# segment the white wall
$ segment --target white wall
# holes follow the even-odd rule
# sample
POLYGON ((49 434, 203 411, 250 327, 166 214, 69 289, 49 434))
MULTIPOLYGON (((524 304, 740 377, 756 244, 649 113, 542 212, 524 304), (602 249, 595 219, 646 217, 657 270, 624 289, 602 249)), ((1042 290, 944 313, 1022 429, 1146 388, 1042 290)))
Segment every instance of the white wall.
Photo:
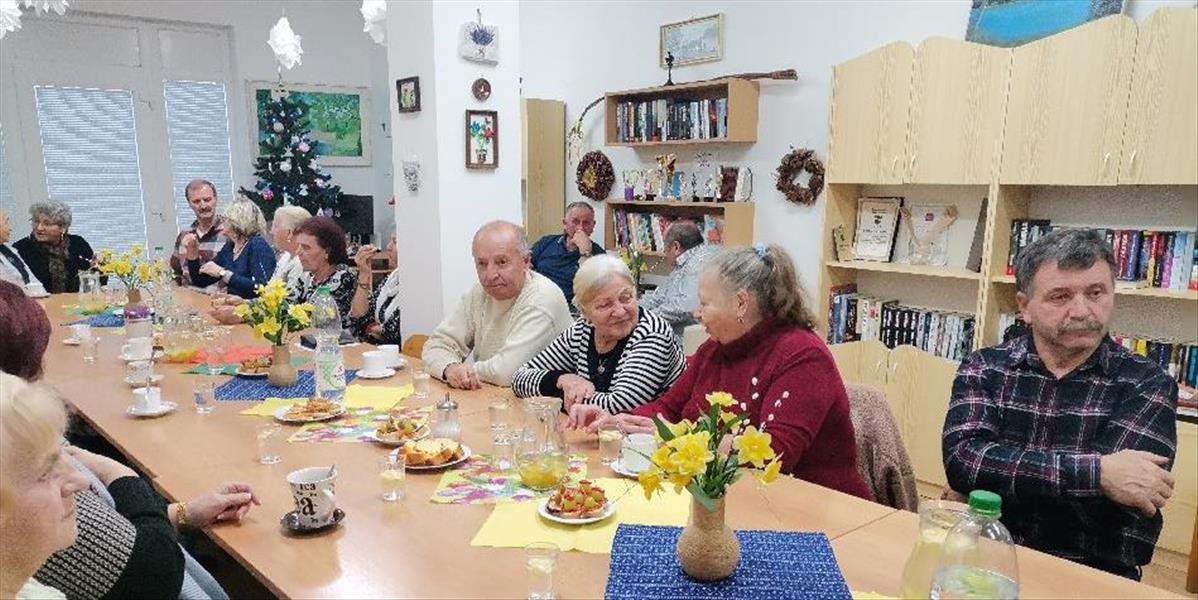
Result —
MULTIPOLYGON (((236 184, 251 187, 255 181, 251 160, 250 134, 253 115, 249 114, 244 85, 247 80, 273 80, 277 77, 274 56, 266 43, 270 28, 285 10, 293 29, 302 37, 303 64, 283 74, 286 82, 363 87, 370 88, 373 114, 363 128, 369 127, 373 140, 373 161, 370 167, 325 167, 345 193, 375 196, 375 231, 383 235, 393 226, 392 209, 387 204, 391 191, 391 145, 380 124, 387 122, 388 96, 385 51, 362 32, 362 19, 356 2, 233 0, 180 2, 73 0, 67 13, 84 13, 203 24, 229 27, 232 43, 232 69, 229 98, 230 132, 232 137, 233 171, 236 184)), ((47 19, 60 18, 51 14, 47 19)))
MULTIPOLYGON (((931 35, 963 39, 970 8, 970 0, 862 0, 853 2, 816 0, 800 2, 613 2, 591 3, 524 2, 521 6, 524 96, 561 99, 567 104, 567 123, 572 122, 589 102, 605 92, 659 85, 667 78, 657 61, 659 25, 715 13, 724 13, 725 52, 723 61, 674 69, 674 81, 680 83, 734 73, 794 68, 800 77, 797 82, 761 82, 757 144, 748 145, 675 147, 679 170, 690 171, 695 150, 714 150, 716 163, 750 166, 754 175, 755 239, 782 244, 794 256, 803 282, 810 290, 818 284, 823 196, 814 205, 801 207, 788 203, 774 188, 773 171, 790 146, 812 148, 821 159, 827 161, 828 117, 832 66, 888 43, 903 40, 915 45, 931 35)), ((617 173, 624 169, 649 167, 658 151, 603 146, 604 123, 601 105, 592 110, 584 124, 586 149, 601 149, 609 156, 617 173)), ((1132 0, 1124 12, 1141 20, 1162 5, 1191 7, 1194 0, 1132 0)), ((577 191, 573 166, 567 165, 567 202, 586 199, 577 191)))
POLYGON ((519 6, 516 2, 485 2, 473 3, 410 2, 390 4, 388 19, 388 38, 405 42, 389 46, 389 80, 420 76, 421 112, 395 115, 393 152, 397 163, 414 158, 423 164, 423 188, 414 195, 407 191, 400 176, 397 185, 401 277, 409 284, 403 302, 405 332, 431 332, 442 318, 477 281, 470 247, 474 232, 484 223, 498 218, 518 223, 522 220, 520 199, 521 153, 519 77, 521 60, 519 6), (474 170, 465 168, 464 122, 466 109, 498 110, 499 160, 495 170, 474 170), (500 54, 497 66, 466 61, 458 56, 458 32, 460 24, 477 19, 475 8, 481 9, 484 22, 498 27, 500 54), (482 75, 492 83, 492 96, 485 102, 476 101, 469 90, 473 81, 482 75))

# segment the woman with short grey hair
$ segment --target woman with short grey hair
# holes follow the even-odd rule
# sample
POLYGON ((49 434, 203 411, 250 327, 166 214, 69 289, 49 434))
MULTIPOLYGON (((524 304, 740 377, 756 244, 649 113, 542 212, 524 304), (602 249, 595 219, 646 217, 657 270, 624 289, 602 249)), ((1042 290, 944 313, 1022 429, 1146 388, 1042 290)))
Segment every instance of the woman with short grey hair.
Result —
POLYGON ((90 269, 94 254, 92 248, 84 238, 68 232, 72 222, 72 211, 66 204, 56 201, 34 203, 29 210, 31 221, 31 232, 29 236, 16 242, 13 246, 38 280, 42 282, 49 293, 73 293, 79 290, 78 272, 90 269))
POLYGON ((221 223, 221 233, 228 241, 212 260, 202 264, 198 248, 189 249, 186 259, 186 265, 193 283, 202 287, 219 284, 227 288, 228 292, 247 299, 255 297, 255 288, 268 282, 275 270, 276 262, 274 251, 263 235, 266 231, 265 219, 260 209, 250 201, 243 197, 225 209, 221 223))
POLYGON ((276 209, 272 220, 270 232, 277 254, 276 268, 273 277, 283 280, 287 286, 290 295, 297 297, 302 287, 302 283, 306 275, 302 265, 295 255, 296 245, 292 233, 300 224, 312 216, 309 211, 299 206, 290 205, 276 209))
POLYGON ((513 375, 512 388, 517 397, 550 396, 563 398, 566 410, 577 404, 593 405, 611 414, 629 411, 649 402, 667 390, 684 370, 685 358, 669 324, 657 314, 639 308, 631 273, 622 261, 612 255, 599 255, 588 260, 580 266, 573 280, 574 302, 580 311, 580 317, 565 331, 513 375))

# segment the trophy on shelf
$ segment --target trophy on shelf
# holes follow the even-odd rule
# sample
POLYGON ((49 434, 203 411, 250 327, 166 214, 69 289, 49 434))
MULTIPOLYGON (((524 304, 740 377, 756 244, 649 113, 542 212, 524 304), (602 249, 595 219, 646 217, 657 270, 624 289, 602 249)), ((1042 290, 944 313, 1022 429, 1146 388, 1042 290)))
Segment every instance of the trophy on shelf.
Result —
POLYGON ((621 177, 623 181, 624 198, 627 202, 639 198, 636 193, 637 185, 641 178, 641 172, 634 169, 622 171, 621 177))
POLYGON ((642 182, 644 199, 651 202, 656 196, 657 192, 661 186, 662 174, 659 168, 646 169, 642 182))
POLYGON ((656 155, 657 169, 660 175, 655 187, 662 199, 674 198, 673 185, 676 157, 675 153, 656 155))
POLYGON ((704 190, 703 201, 707 202, 711 202, 715 201, 719 187, 719 175, 715 172, 708 172, 704 186, 704 190))

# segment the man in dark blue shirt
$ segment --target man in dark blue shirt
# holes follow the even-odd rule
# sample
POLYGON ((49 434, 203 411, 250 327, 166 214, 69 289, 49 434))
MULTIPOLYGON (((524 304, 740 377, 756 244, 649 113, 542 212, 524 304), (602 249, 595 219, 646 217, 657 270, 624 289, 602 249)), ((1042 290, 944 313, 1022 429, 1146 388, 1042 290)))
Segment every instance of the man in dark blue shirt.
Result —
POLYGON ((573 280, 580 263, 594 254, 604 253, 603 247, 590 239, 595 227, 595 213, 589 204, 580 201, 569 204, 566 208, 563 220, 564 233, 560 234, 547 235, 538 240, 531 248, 531 261, 533 270, 547 277, 560 287, 573 312, 573 280))

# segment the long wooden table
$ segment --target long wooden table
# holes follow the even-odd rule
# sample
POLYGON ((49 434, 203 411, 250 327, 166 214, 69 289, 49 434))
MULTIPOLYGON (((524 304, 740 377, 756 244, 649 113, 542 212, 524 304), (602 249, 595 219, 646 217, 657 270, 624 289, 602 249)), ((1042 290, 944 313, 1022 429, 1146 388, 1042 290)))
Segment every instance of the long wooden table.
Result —
MULTIPOLYGON (((171 499, 189 499, 226 480, 250 482, 263 501, 241 523, 213 526, 207 533, 280 597, 523 597, 527 587, 521 549, 474 547, 469 542, 493 509, 488 505, 440 505, 428 501, 440 475, 408 473, 406 500, 388 504, 379 500, 378 462, 389 449, 366 443, 282 443, 280 464, 265 466, 257 463, 254 430, 265 418, 239 415, 253 402, 217 402, 214 413, 203 415, 193 412, 189 392, 195 376, 180 373, 191 365, 162 365, 164 398, 180 403, 178 411, 156 419, 133 419, 124 413, 132 397, 118 353, 124 340, 115 329, 96 329, 102 337, 99 360, 92 365, 82 363, 79 349, 62 345, 70 330, 56 326, 48 349, 45 381, 56 387, 85 419, 124 453, 171 499), (339 527, 323 535, 297 538, 283 533, 278 518, 294 507, 285 475, 296 468, 337 463, 337 499, 347 516, 339 527)), ((729 492, 727 519, 733 528, 822 531, 831 539, 850 588, 897 595, 899 574, 917 536, 912 515, 788 477, 763 489, 746 477, 729 492)), ((1093 589, 1124 597, 1163 597, 1167 592, 1027 550, 1020 556, 1026 594, 1067 596, 1093 589)), ((608 573, 608 556, 569 551, 561 556, 555 580, 559 596, 568 598, 602 597, 608 573)), ((491 387, 481 390, 451 392, 459 403, 465 443, 477 451, 491 451, 486 406, 493 397, 512 397, 509 389, 491 387)), ((597 440, 581 434, 571 434, 572 451, 587 455, 591 477, 615 476, 597 460, 597 440)), ((63 294, 42 301, 55 326, 73 320, 64 310, 75 298, 63 294)), ((175 292, 180 299, 199 310, 207 306, 207 297, 188 291, 175 292)), ((247 326, 233 328, 234 343, 255 343, 247 326)), ((371 346, 346 348, 347 365, 360 366, 360 354, 371 346)), ((387 381, 354 381, 354 385, 398 385, 403 374, 387 381)), ((434 380, 430 404, 447 388, 434 380)))

